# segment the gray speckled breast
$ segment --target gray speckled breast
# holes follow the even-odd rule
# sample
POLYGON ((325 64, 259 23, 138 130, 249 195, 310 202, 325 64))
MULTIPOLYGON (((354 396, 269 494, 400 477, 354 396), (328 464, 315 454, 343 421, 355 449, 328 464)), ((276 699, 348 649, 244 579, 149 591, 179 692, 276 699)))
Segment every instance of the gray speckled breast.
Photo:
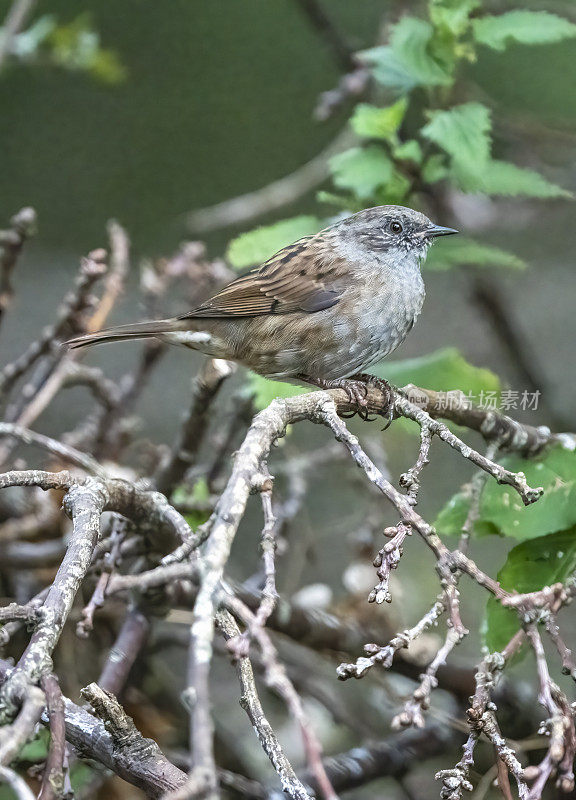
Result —
POLYGON ((335 335, 331 353, 321 357, 311 358, 308 366, 309 374, 327 379, 335 379, 349 376, 366 369, 391 353, 402 343, 413 326, 422 308, 425 295, 424 285, 417 260, 413 259, 399 271, 372 267, 362 274, 338 304, 325 313, 325 323, 332 327, 335 335))

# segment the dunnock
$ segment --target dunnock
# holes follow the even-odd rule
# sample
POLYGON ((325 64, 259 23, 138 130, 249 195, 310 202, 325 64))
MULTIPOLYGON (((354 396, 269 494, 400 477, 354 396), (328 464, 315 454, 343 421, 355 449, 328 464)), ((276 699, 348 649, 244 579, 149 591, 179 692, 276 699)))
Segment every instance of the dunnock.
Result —
MULTIPOLYGON (((361 407, 367 384, 376 380, 362 371, 395 350, 404 340, 420 312, 425 294, 419 265, 435 237, 457 233, 454 229, 434 225, 424 214, 401 206, 381 206, 362 211, 286 247, 260 266, 231 282, 205 303, 178 318, 124 325, 72 339, 68 344, 73 348, 119 340, 154 337, 200 351, 210 356, 235 361, 270 379, 309 383, 322 388, 344 388, 361 407)), ((390 391, 386 382, 378 382, 384 391, 390 391)))

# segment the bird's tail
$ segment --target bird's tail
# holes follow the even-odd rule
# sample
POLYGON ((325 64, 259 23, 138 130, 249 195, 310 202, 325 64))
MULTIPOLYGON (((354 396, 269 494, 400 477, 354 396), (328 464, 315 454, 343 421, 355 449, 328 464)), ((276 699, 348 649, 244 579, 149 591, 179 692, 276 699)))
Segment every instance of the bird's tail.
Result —
POLYGON ((171 319, 122 325, 102 330, 91 334, 86 334, 69 340, 65 343, 72 349, 112 342, 153 337, 182 330, 184 326, 182 321, 171 319))

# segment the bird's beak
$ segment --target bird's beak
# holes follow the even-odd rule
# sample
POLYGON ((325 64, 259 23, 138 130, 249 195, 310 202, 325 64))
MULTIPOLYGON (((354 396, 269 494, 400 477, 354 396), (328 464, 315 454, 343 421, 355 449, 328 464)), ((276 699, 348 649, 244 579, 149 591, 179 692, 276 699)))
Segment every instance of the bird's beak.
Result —
POLYGON ((451 235, 459 233, 459 231, 455 229, 441 226, 434 224, 427 228, 423 235, 427 238, 435 238, 440 236, 444 236, 451 235))

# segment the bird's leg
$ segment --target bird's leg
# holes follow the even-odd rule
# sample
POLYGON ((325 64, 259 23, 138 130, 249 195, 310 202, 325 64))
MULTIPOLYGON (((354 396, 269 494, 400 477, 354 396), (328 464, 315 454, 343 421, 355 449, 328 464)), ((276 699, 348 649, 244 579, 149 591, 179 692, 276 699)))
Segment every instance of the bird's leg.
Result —
POLYGON ((315 378, 300 373, 297 377, 298 380, 314 385, 321 389, 341 389, 345 391, 351 404, 357 406, 357 410, 351 412, 346 414, 341 413, 342 418, 350 418, 358 414, 362 420, 368 420, 368 413, 366 407, 368 390, 367 385, 367 381, 362 378, 371 376, 354 376, 351 378, 346 378, 330 380, 315 378))

